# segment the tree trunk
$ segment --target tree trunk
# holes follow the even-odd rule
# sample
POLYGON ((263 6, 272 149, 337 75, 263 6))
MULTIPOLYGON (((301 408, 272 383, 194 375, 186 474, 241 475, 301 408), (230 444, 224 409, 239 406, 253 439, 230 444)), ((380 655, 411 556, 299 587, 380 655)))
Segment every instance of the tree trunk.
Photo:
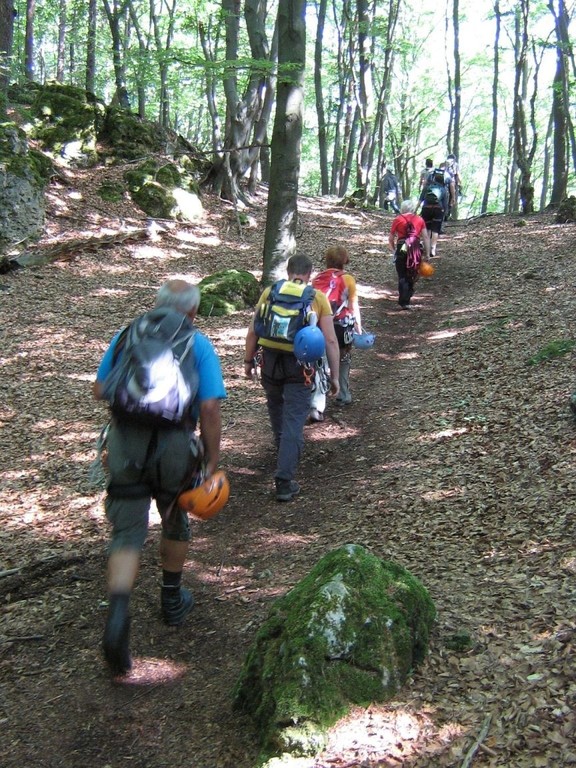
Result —
POLYGON ((0 0, 0 119, 5 118, 7 113, 7 90, 10 79, 10 73, 13 48, 14 12, 14 6, 12 0, 0 0))
POLYGON ((327 143, 326 116, 324 106, 324 99, 322 83, 322 56, 324 29, 327 5, 327 0, 320 0, 318 11, 318 20, 315 45, 314 70, 315 95, 318 126, 318 143, 319 159, 321 182, 321 195, 328 195, 330 188, 328 170, 327 143))
MULTIPOLYGON (((461 120, 461 61, 459 43, 459 0, 453 0, 453 12, 452 16, 453 28, 453 36, 454 76, 454 92, 453 115, 452 128, 453 128, 451 152, 459 159, 460 126, 461 120)), ((458 192, 456 189, 456 194, 451 206, 451 218, 458 219, 458 192)))
POLYGON ((118 104, 123 109, 130 110, 130 100, 128 95, 125 64, 125 55, 121 25, 121 21, 125 21, 129 0, 125 0, 119 6, 117 0, 113 0, 113 9, 110 5, 109 0, 103 0, 106 14, 109 23, 112 40, 112 54, 116 88, 115 98, 118 104))
POLYGON ((95 92, 96 53, 97 4, 97 0, 88 0, 88 13, 87 36, 86 67, 86 90, 91 93, 95 92))
POLYGON ((370 63, 371 59, 368 33, 372 26, 373 19, 370 14, 370 6, 368 0, 357 0, 358 30, 358 62, 359 66, 358 79, 358 100, 360 124, 360 133, 357 157, 357 187, 363 190, 363 200, 367 199, 369 194, 370 178, 369 158, 371 154, 371 149, 373 133, 374 105, 374 98, 371 67, 370 63))
POLYGON ((33 81, 35 76, 34 67, 34 22, 36 5, 35 0, 26 0, 26 22, 24 48, 24 67, 26 80, 33 81))
POLYGON ((168 21, 166 31, 166 39, 163 43, 159 19, 154 0, 150 0, 150 15, 159 65, 159 79, 160 83, 159 96, 159 113, 158 118, 160 125, 167 128, 170 124, 169 113, 169 102, 168 79, 169 67, 167 54, 169 53, 172 42, 174 31, 176 4, 176 0, 172 0, 171 5, 167 2, 163 3, 161 10, 163 18, 167 17, 168 21))
POLYGON ((528 68, 527 56, 529 43, 528 36, 529 0, 521 0, 516 12, 516 36, 515 55, 516 59, 514 93, 513 116, 514 160, 520 172, 518 187, 522 212, 526 214, 534 213, 534 189, 531 177, 531 162, 534 152, 535 143, 531 147, 528 138, 527 101, 527 90, 528 68))
POLYGON ((306 0, 279 0, 278 15, 278 73, 276 107, 271 150, 271 178, 269 191, 265 237, 262 281, 265 285, 285 275, 286 262, 296 249, 297 203, 303 117, 303 86, 306 40, 306 0))
POLYGON ((212 170, 204 182, 224 198, 235 202, 238 198, 248 202, 239 185, 240 180, 259 158, 260 148, 255 138, 256 126, 260 141, 266 134, 266 126, 262 125, 263 100, 270 85, 270 78, 266 68, 261 66, 259 62, 270 61, 265 25, 265 8, 259 0, 246 0, 245 9, 246 25, 251 51, 250 71, 245 91, 241 98, 238 92, 238 70, 235 64, 238 58, 239 35, 241 6, 239 0, 223 0, 224 22, 226 30, 226 67, 224 71, 223 84, 226 101, 226 120, 223 146, 216 156, 212 170))
POLYGON ((498 130, 498 108, 499 70, 499 48, 500 42, 501 20, 499 0, 495 0, 494 11, 496 26, 494 40, 493 76, 492 89, 492 127, 486 180, 481 207, 481 213, 487 213, 491 186, 494 170, 498 130))
POLYGON ((552 94, 553 148, 553 177, 550 204, 557 205, 566 197, 568 180, 567 144, 570 102, 569 97, 568 55, 571 45, 568 33, 568 18, 563 0, 558 0, 558 11, 555 10, 553 0, 549 0, 549 7, 554 17, 556 40, 556 66, 552 94))
POLYGON ((56 81, 63 84, 65 77, 66 51, 66 37, 67 15, 67 9, 66 0, 60 0, 59 5, 58 32, 57 60, 56 69, 56 81))

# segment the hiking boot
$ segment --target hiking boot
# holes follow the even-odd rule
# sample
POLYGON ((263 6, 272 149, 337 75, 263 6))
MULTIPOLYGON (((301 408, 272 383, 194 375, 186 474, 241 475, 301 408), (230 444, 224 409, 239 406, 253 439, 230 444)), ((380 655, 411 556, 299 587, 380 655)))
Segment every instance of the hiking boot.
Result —
POLYGON ((291 501, 294 497, 300 493, 300 486, 296 481, 292 480, 277 479, 275 482, 276 488, 276 500, 279 502, 284 502, 291 501))
POLYGON ((129 649, 130 618, 127 611, 127 604, 111 603, 108 615, 103 638, 103 654, 113 676, 124 675, 132 669, 132 662, 129 649))
POLYGON ((163 619, 166 624, 170 626, 177 626, 183 623, 185 619, 192 609, 194 605, 194 599, 191 592, 180 586, 162 586, 161 591, 161 606, 163 619))
POLYGON ((309 417, 309 421, 312 422, 322 422, 324 421, 324 417, 323 413, 314 408, 310 410, 309 417))

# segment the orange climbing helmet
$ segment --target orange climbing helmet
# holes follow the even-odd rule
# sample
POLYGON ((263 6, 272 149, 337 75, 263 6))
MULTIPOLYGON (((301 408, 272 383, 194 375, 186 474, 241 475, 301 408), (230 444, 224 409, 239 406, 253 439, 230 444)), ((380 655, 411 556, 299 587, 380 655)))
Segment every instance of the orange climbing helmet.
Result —
POLYGON ((205 520, 210 518, 217 514, 225 505, 228 501, 230 489, 228 479, 223 471, 217 471, 203 482, 195 488, 184 491, 178 498, 178 505, 185 511, 194 517, 200 519, 205 520))
POLYGON ((435 273, 435 269, 431 263, 427 261, 422 260, 419 267, 419 274, 424 277, 430 277, 435 273))

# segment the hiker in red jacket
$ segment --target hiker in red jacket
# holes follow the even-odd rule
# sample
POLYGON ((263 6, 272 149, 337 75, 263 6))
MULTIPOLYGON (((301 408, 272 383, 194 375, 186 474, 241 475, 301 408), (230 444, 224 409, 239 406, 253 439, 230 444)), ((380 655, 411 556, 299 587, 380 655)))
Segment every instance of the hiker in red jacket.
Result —
POLYGON ((430 240, 424 219, 420 216, 414 213, 415 207, 412 200, 406 200, 401 203, 400 213, 392 222, 389 237, 389 245, 394 254, 394 261, 398 277, 399 306, 406 311, 410 308, 410 301, 414 291, 414 284, 418 274, 418 268, 422 257, 428 262, 430 255, 430 240))

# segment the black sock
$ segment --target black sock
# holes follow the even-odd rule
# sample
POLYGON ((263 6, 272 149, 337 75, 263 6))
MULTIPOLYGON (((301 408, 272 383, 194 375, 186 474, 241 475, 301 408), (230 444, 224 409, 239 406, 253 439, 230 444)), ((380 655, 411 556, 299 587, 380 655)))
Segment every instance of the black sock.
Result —
POLYGON ((182 572, 174 572, 163 570, 162 575, 163 586, 170 587, 179 587, 181 583, 182 572))
POLYGON ((111 593, 109 596, 109 612, 116 611, 127 612, 130 598, 130 593, 125 593, 111 593))

